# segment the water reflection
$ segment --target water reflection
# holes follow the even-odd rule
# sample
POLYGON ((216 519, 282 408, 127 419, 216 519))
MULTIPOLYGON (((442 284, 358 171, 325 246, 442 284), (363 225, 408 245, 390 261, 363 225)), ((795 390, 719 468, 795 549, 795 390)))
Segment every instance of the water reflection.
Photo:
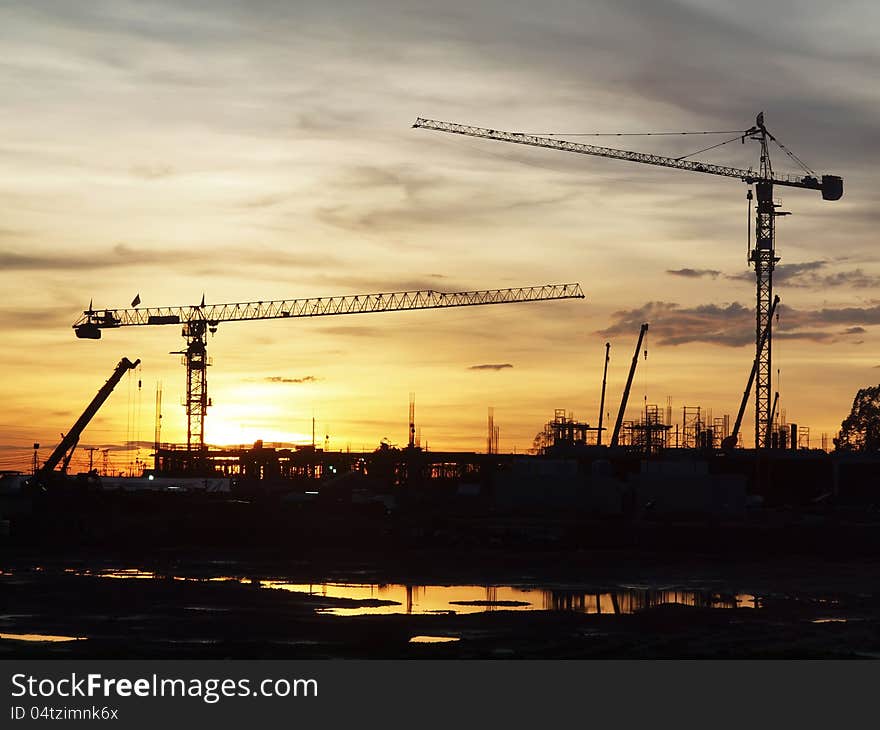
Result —
POLYGON ((78 637, 54 635, 32 634, 0 633, 0 639, 34 642, 65 642, 83 640, 86 637, 78 637))
POLYGON ((508 611, 554 611, 593 614, 629 614, 666 604, 711 608, 741 609, 760 607, 759 599, 753 594, 726 594, 715 591, 632 585, 622 585, 612 588, 589 590, 582 587, 543 587, 526 585, 441 585, 374 584, 331 582, 313 584, 292 582, 281 579, 266 579, 226 575, 167 575, 137 568, 116 568, 92 571, 67 568, 65 572, 114 579, 171 579, 175 581, 250 583, 261 588, 288 591, 322 598, 347 600, 353 603, 349 606, 333 605, 334 601, 318 608, 321 612, 339 615, 428 614, 464 614, 503 610, 508 611))
POLYGON ((546 610, 598 614, 628 614, 665 604, 674 604, 707 608, 743 608, 756 606, 752 595, 725 595, 708 591, 622 588, 618 590, 594 592, 568 589, 549 589, 518 586, 489 586, 469 585, 447 586, 418 586, 398 584, 352 584, 340 583, 300 584, 281 581, 262 581, 264 587, 330 598, 357 600, 360 605, 349 607, 327 607, 319 610, 336 615, 450 613, 471 613, 502 610, 523 611, 546 610))

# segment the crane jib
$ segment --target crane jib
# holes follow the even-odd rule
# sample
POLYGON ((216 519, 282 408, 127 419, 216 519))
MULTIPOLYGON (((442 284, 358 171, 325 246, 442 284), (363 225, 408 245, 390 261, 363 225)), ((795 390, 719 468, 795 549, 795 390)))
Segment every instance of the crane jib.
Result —
POLYGON ((504 131, 421 118, 417 118, 414 127, 422 128, 485 139, 489 139, 622 160, 690 171, 736 178, 748 183, 767 182, 777 185, 819 190, 824 200, 839 200, 843 193, 843 182, 841 177, 834 175, 822 175, 821 179, 815 176, 779 175, 763 177, 752 170, 697 161, 674 158, 658 155, 578 143, 547 137, 504 131))
POLYGON ((444 292, 425 290, 346 296, 173 307, 88 310, 73 325, 77 337, 83 339, 101 339, 101 329, 143 325, 176 325, 193 322, 202 322, 211 327, 216 327, 220 322, 283 318, 312 317, 362 313, 370 313, 543 301, 563 299, 584 299, 580 284, 572 283, 503 289, 456 292, 444 292))

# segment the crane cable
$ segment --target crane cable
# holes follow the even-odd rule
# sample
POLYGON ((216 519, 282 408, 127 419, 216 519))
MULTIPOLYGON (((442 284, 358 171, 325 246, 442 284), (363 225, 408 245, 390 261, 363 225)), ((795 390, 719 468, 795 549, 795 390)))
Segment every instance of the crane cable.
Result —
POLYGON ((680 157, 674 158, 678 161, 680 161, 697 154, 711 150, 741 139, 742 138, 741 134, 734 137, 719 143, 696 151, 680 157))
POLYGON ((767 136, 781 149, 797 164, 806 172, 811 175, 815 176, 817 174, 796 155, 771 134, 767 131, 767 136))
MULTIPOLYGON (((624 133, 549 133, 521 132, 517 134, 529 136, 564 137, 625 137, 648 136, 675 136, 698 135, 733 134, 737 135, 729 140, 674 159, 680 161, 699 153, 711 150, 734 141, 743 139, 748 130, 725 130, 721 131, 696 131, 662 132, 624 133)), ((815 172, 795 154, 770 133, 766 135, 799 166, 809 174, 815 176, 815 172)))

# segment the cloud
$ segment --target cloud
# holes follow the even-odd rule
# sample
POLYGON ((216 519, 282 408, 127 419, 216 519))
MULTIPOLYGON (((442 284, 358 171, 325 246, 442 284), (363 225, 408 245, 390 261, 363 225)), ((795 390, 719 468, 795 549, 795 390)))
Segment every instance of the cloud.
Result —
POLYGON ((31 330, 70 327, 81 309, 75 305, 69 306, 56 306, 27 309, 12 309, 0 308, 0 330, 7 331, 20 331, 24 329, 31 330))
POLYGON ((737 303, 722 305, 708 304, 685 309, 675 303, 655 301, 634 309, 614 312, 612 325, 597 333, 607 338, 618 336, 635 336, 643 322, 649 322, 649 332, 659 344, 675 346, 692 342, 705 342, 735 347, 741 346, 754 341, 754 315, 751 309, 737 303))
POLYGON ((500 183, 490 186, 465 177, 454 178, 438 174, 428 175, 409 165, 357 166, 345 169, 326 184, 326 188, 334 192, 333 199, 347 202, 318 205, 315 209, 315 217, 326 225, 363 233, 392 233, 424 226, 449 226, 451 221, 461 226, 495 220, 499 216, 517 216, 554 206, 579 197, 581 191, 524 195, 512 189, 505 189, 500 183))
POLYGON ((701 269, 683 268, 676 270, 667 270, 666 273, 675 276, 686 278, 699 278, 708 277, 715 279, 723 273, 719 270, 707 269, 701 269))
POLYGON ((280 376, 269 376, 264 378, 265 381, 275 383, 296 384, 300 384, 318 382, 320 378, 310 375, 301 377, 295 378, 280 376))
MULTIPOLYGON (((868 273, 861 268, 825 273, 821 273, 835 262, 826 260, 812 261, 788 264, 778 264, 774 271, 774 284, 779 285, 783 284, 787 287, 794 288, 822 289, 834 287, 846 287, 858 289, 877 288, 880 284, 880 275, 868 273)), ((745 271, 740 273, 726 275, 727 279, 754 283, 754 273, 750 271, 745 271)))
MULTIPOLYGON (((654 301, 634 309, 617 311, 612 316, 613 324, 597 333, 605 337, 634 337, 644 321, 650 323, 649 333, 662 346, 675 346, 693 343, 704 343, 732 347, 753 345, 755 340, 755 310, 737 302, 726 304, 705 304, 692 307, 683 307, 676 303, 654 301)), ((774 325, 773 338, 829 343, 837 341, 839 335, 863 334, 866 326, 880 324, 880 305, 865 307, 824 308, 811 310, 785 307, 781 309, 779 323, 774 325), (842 326, 850 326, 842 333, 828 328, 842 326)))
POLYGON ((84 254, 73 254, 65 251, 63 255, 52 253, 24 253, 8 250, 0 251, 0 269, 8 271, 90 270, 148 263, 156 259, 150 252, 141 252, 131 248, 124 244, 117 244, 108 252, 96 252, 90 255, 84 254))
POLYGON ((500 371, 500 370, 513 368, 513 365, 509 363, 502 363, 500 364, 485 364, 473 365, 468 368, 469 370, 488 371, 500 371))
MULTIPOLYGON (((880 276, 867 272, 861 268, 823 273, 834 261, 805 261, 800 263, 788 264, 779 264, 773 272, 773 280, 776 285, 784 284, 787 288, 810 289, 827 289, 834 287, 857 289, 874 289, 880 286, 880 276)), ((735 281, 746 281, 753 284, 756 276, 751 270, 735 274, 728 274, 724 277, 735 281)))
POLYGON ((880 276, 872 274, 867 274, 860 268, 854 270, 839 272, 822 277, 814 283, 809 285, 819 288, 823 288, 837 286, 846 286, 856 288, 876 288, 880 283, 880 276))
POLYGON ((64 249, 24 253, 7 249, 0 251, 0 271, 84 271, 142 266, 154 266, 167 267, 169 261, 174 261, 176 265, 189 264, 203 264, 206 258, 224 263, 206 267, 205 271, 228 270, 228 263, 270 267, 274 268, 295 266, 299 268, 317 268, 338 263, 337 259, 331 255, 302 252, 273 251, 260 246, 248 246, 219 248, 207 257, 204 252, 195 250, 165 249, 135 247, 125 243, 119 243, 108 249, 98 250, 88 253, 72 253, 64 249))

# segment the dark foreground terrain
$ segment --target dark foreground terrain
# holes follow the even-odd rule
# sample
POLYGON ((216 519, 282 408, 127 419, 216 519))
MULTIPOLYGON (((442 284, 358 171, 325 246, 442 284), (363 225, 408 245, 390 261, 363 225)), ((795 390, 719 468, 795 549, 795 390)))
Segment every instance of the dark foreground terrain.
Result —
POLYGON ((14 638, 0 638, 0 658, 657 658, 855 658, 880 656, 880 558, 806 555, 730 557, 686 551, 658 553, 646 550, 471 550, 343 551, 200 550, 109 553, 105 550, 6 547, 0 565, 0 634, 14 638), (405 606, 373 598, 348 599, 273 588, 271 581, 304 584, 498 585, 540 589, 553 600, 531 611, 502 600, 473 601, 468 614, 452 603, 444 610, 407 614, 405 606), (378 607, 401 612, 378 615, 335 615, 331 610, 378 607), (599 593, 612 597, 598 613, 586 611, 584 600, 599 593), (77 637, 75 641, 25 641, 23 635, 77 637), (416 636, 454 639, 439 643, 412 643, 416 636))

